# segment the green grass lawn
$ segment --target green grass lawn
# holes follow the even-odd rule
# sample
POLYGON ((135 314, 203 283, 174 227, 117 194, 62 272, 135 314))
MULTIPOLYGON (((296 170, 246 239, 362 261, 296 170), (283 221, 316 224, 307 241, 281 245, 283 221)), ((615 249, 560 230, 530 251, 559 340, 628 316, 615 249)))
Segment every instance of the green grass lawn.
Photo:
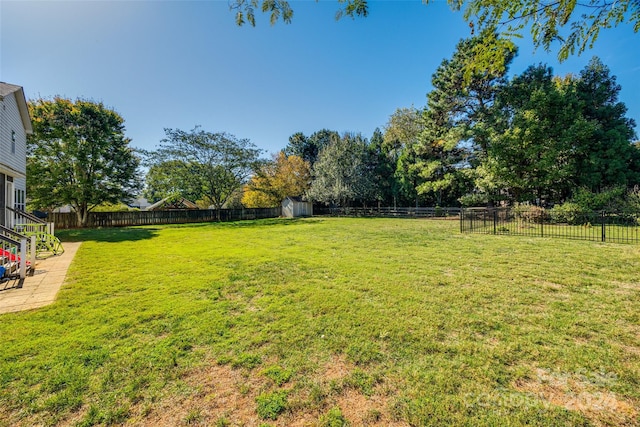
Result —
POLYGON ((639 246, 507 236, 461 235, 457 221, 313 218, 304 219, 60 232, 63 241, 83 240, 55 304, 32 312, 0 315, 0 426, 77 425, 341 426, 506 425, 640 425, 640 250, 639 246))

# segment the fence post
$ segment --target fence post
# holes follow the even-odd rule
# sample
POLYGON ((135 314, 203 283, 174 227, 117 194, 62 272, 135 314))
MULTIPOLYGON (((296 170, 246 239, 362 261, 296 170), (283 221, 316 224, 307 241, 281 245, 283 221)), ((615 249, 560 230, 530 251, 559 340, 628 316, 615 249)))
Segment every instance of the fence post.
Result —
POLYGON ((546 210, 545 209, 542 213, 541 218, 541 237, 544 237, 544 222, 546 214, 546 210))
POLYGON ((494 229, 493 233, 494 235, 497 234, 497 209, 494 208, 493 211, 493 223, 494 229))
POLYGON ((606 242, 606 235, 605 216, 605 211, 602 211, 601 214, 601 230, 602 228, 601 234, 601 238, 602 242, 606 242))
POLYGON ((460 213, 460 232, 462 233, 464 232, 463 229, 464 214, 464 210, 461 210, 460 213))

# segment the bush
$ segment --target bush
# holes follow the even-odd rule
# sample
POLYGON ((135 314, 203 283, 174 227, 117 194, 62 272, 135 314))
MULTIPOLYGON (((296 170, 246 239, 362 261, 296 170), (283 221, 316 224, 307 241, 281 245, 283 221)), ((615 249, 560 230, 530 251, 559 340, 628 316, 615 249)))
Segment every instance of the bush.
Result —
POLYGON ((581 188, 576 191, 570 201, 571 202, 577 205, 584 211, 603 211, 601 210, 614 211, 619 210, 623 208, 626 189, 625 187, 612 187, 595 193, 585 188, 581 188))
POLYGON ((633 189, 628 192, 625 205, 625 211, 632 214, 640 214, 640 187, 636 185, 633 189))
POLYGON ((565 204, 559 205, 554 206, 551 210, 551 216, 554 221, 560 223, 565 223, 573 225, 582 224, 588 222, 587 218, 587 213, 582 207, 575 203, 571 202, 566 202, 565 204))
POLYGON ((516 217, 525 222, 537 223, 539 224, 543 222, 546 216, 546 209, 536 206, 519 204, 512 209, 512 211, 516 217))
POLYGON ((458 200, 463 207, 482 207, 487 206, 488 202, 488 198, 486 194, 480 193, 472 193, 461 196, 458 200))

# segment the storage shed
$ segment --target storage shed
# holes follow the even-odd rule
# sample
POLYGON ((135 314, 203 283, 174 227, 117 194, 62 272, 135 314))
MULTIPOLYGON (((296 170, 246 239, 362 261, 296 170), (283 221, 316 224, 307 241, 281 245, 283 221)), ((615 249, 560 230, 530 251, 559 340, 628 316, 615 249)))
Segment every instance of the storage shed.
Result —
POLYGON ((312 202, 307 201, 303 201, 300 197, 286 197, 282 202, 282 216, 291 218, 307 216, 313 216, 313 206, 312 202))

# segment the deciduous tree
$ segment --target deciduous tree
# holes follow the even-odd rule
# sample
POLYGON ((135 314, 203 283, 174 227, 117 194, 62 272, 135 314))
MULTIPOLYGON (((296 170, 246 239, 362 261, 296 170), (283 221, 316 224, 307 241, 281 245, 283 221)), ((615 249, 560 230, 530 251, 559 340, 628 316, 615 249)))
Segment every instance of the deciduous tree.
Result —
MULTIPOLYGON (((601 31, 622 24, 631 25, 636 34, 640 29, 640 3, 636 0, 586 0, 582 2, 562 0, 446 0, 453 10, 462 11, 469 24, 471 33, 487 31, 502 31, 502 35, 511 38, 520 36, 524 29, 529 29, 534 45, 549 51, 554 44, 559 44, 558 57, 561 61, 576 53, 580 54, 595 43, 601 31)), ((271 25, 281 19, 288 24, 292 21, 293 11, 287 0, 232 0, 231 7, 236 13, 236 23, 241 25, 247 22, 255 26, 255 10, 257 9, 270 14, 271 25)), ((343 6, 336 12, 336 17, 366 17, 369 12, 369 0, 337 0, 343 6)), ((475 63, 488 69, 494 64, 499 65, 503 60, 502 52, 488 46, 478 49, 475 63)), ((427 5, 430 0, 422 0, 427 5)))
POLYGON ((254 175, 250 180, 246 187, 242 200, 243 205, 250 208, 267 207, 277 206, 287 197, 295 197, 303 195, 309 187, 311 182, 311 173, 309 163, 305 161, 300 157, 295 155, 286 156, 283 151, 275 155, 272 161, 264 163, 261 167, 257 169, 254 175))
MULTIPOLYGON (((233 194, 244 185, 255 168, 260 164, 259 160, 261 151, 247 139, 239 139, 230 134, 220 132, 216 133, 208 132, 197 127, 188 132, 177 129, 165 129, 166 137, 161 142, 159 149, 151 154, 151 163, 157 165, 170 161, 185 165, 183 170, 187 173, 191 191, 199 193, 193 195, 199 199, 203 199, 209 202, 217 209, 221 209, 233 194)), ((175 181, 179 183, 184 182, 185 176, 174 176, 175 181)))
POLYGON ((365 203, 373 199, 375 192, 375 187, 372 170, 368 161, 367 142, 361 135, 345 133, 342 138, 334 138, 328 145, 323 148, 313 169, 313 182, 307 194, 310 199, 328 204, 340 206, 347 206, 351 203, 358 201, 365 203))
POLYGON ((89 212, 102 203, 116 203, 134 196, 141 185, 137 175, 139 160, 130 146, 130 139, 125 136, 124 119, 116 112, 100 103, 81 99, 74 101, 61 97, 56 97, 50 100, 40 99, 30 102, 29 108, 35 132, 28 137, 27 174, 27 190, 32 207, 43 209, 70 204, 76 213, 78 226, 86 226, 89 212))
POLYGON ((180 160, 166 160, 151 165, 145 177, 145 188, 143 194, 150 201, 155 202, 168 197, 181 197, 195 202, 203 195, 200 186, 195 165, 191 165, 180 160))

